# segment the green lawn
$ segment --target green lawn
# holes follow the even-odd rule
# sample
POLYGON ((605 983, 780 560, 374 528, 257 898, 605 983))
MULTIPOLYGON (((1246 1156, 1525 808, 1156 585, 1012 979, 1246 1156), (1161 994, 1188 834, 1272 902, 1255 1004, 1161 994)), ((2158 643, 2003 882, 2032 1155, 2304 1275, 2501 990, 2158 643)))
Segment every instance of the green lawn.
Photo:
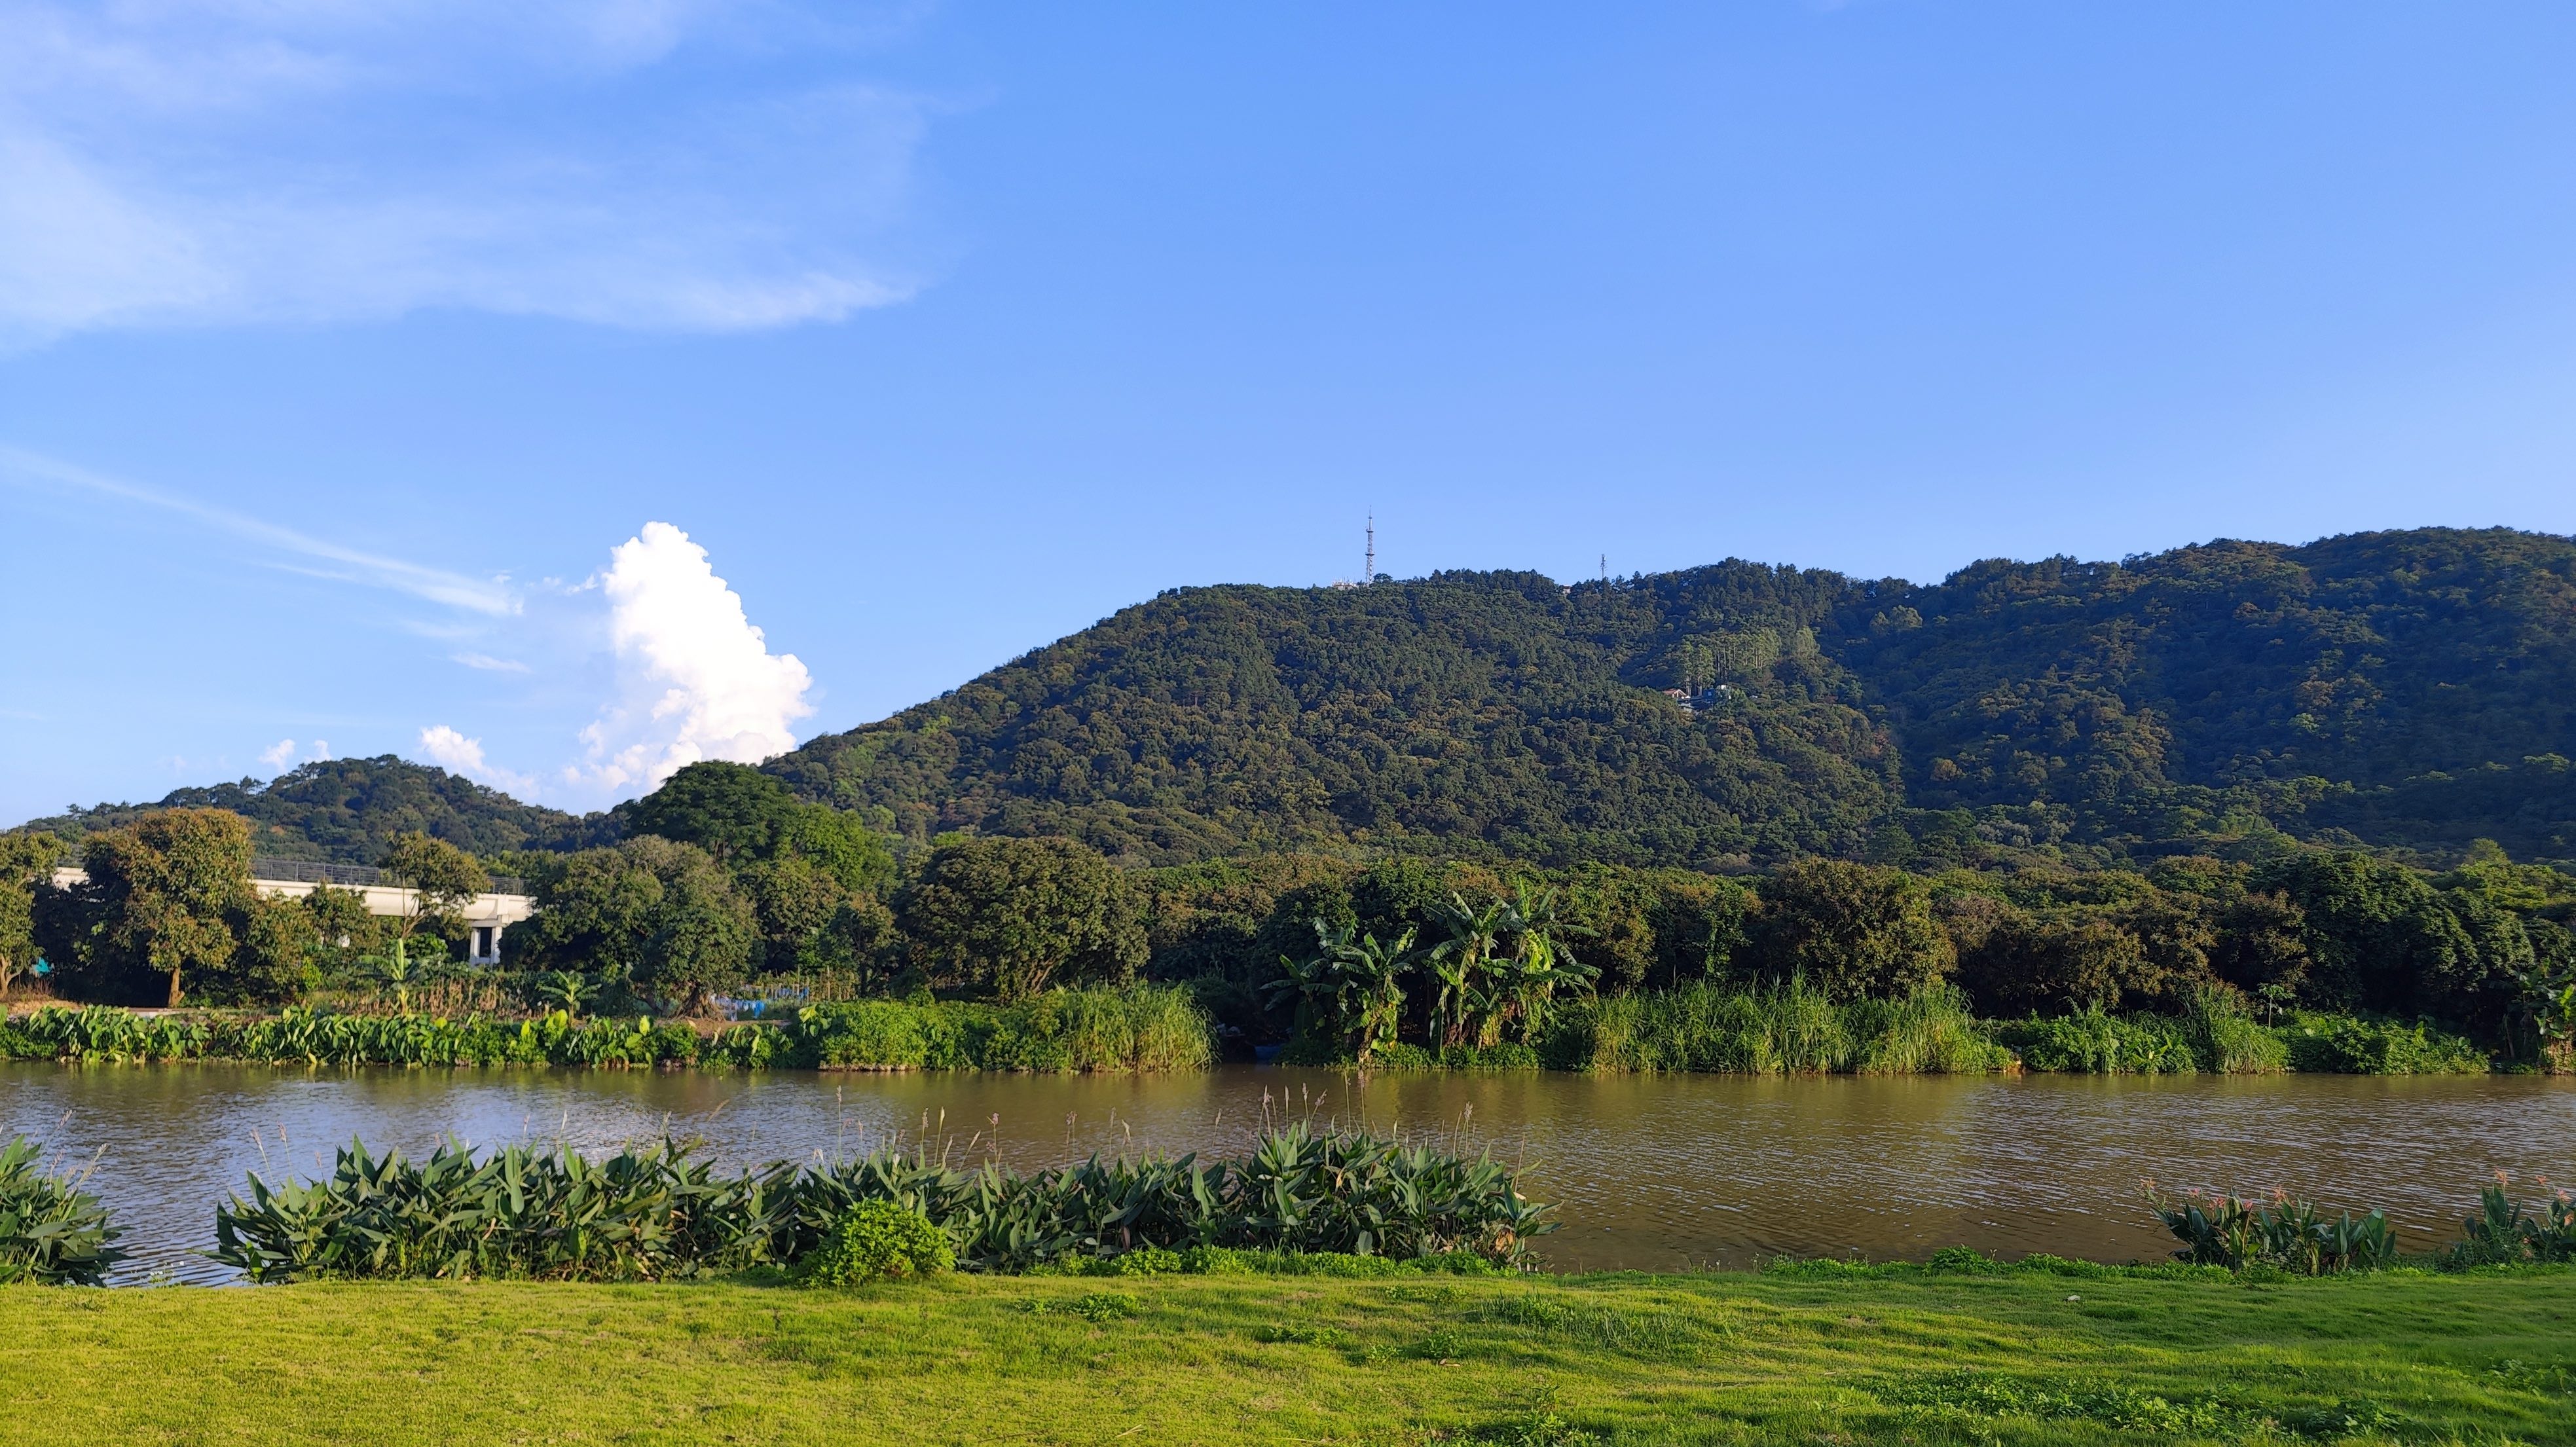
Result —
POLYGON ((1303 1277, 953 1278, 839 1293, 739 1284, 651 1287, 401 1284, 218 1289, 0 1289, 0 1439, 52 1444, 290 1442, 465 1444, 567 1442, 1793 1442, 2040 1443, 2220 1441, 2576 1442, 2576 1273, 2548 1271, 2468 1278, 2401 1272, 2340 1282, 1898 1274, 1847 1280, 1745 1275, 1349 1280, 1303 1277))

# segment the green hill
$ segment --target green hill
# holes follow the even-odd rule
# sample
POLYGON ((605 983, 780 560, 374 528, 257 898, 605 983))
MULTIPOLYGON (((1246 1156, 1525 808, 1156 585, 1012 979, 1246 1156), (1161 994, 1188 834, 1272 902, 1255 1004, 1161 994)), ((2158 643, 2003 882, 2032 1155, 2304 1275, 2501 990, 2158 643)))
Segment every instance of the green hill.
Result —
POLYGON ((91 830, 119 827, 150 808, 217 807, 235 811, 252 820, 254 847, 263 856, 375 865, 397 833, 422 830, 478 854, 572 848, 614 837, 617 829, 605 814, 583 817, 529 804, 447 771, 387 756, 309 762, 264 784, 251 780, 178 790, 152 804, 101 804, 28 823, 73 839, 91 830))
MULTIPOLYGON (((2282 834, 2450 861, 2487 836, 2522 858, 2576 860, 2576 541, 2549 534, 2434 529, 2337 537, 2302 546, 2224 541, 2110 563, 1985 561, 1932 586, 1733 561, 1671 574, 1562 586, 1537 574, 1457 572, 1363 588, 1214 587, 1172 590, 883 721, 819 739, 764 766, 809 799, 852 809, 914 840, 953 830, 1079 837, 1131 863, 1169 864, 1282 848, 1735 868, 1816 852, 1926 865, 2040 852, 2084 862, 2260 846, 2282 834)), ((264 854, 368 862, 398 830, 421 828, 481 853, 575 847, 622 833, 613 815, 575 818, 391 756, 310 764, 276 780, 177 791, 159 804, 221 805, 252 817, 264 854)), ((70 834, 121 822, 146 805, 104 805, 33 823, 70 834)))
POLYGON ((1168 863, 1268 847, 1355 848, 1726 867, 1816 851, 1928 862, 1998 848, 2051 848, 2105 857, 2218 847, 2275 832, 2445 856, 2486 835, 2523 857, 2576 857, 2576 542, 2507 529, 2348 535, 2303 546, 2223 541, 2115 563, 1985 561, 1933 586, 1739 562, 1568 588, 1527 573, 1452 573, 1361 589, 1200 588, 1170 591, 880 723, 816 740, 766 766, 809 798, 862 809, 915 838, 944 830, 1073 835, 1138 862, 1168 863), (1705 694, 1697 711, 1663 695, 1667 687, 1705 694))

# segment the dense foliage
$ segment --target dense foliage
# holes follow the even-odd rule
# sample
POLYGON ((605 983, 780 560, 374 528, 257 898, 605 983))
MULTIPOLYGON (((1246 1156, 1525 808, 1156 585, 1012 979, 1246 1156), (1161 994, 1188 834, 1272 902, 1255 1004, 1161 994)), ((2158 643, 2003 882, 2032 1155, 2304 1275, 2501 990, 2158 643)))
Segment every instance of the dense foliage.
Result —
MULTIPOLYGON (((26 887, 31 944, 47 964, 52 990, 82 999, 166 1004, 272 1002, 301 998, 331 979, 385 981, 400 995, 413 980, 435 972, 464 931, 461 909, 490 882, 481 864, 454 846, 418 833, 397 836, 381 860, 393 877, 416 887, 402 916, 374 917, 356 892, 320 885, 301 898, 279 898, 254 887, 248 821, 227 809, 190 808, 149 811, 128 824, 86 834, 72 858, 87 874, 83 882, 59 889, 45 866, 0 879, 0 925, 14 912, 9 896, 26 887)), ((52 835, 9 835, 24 860, 58 860, 64 852, 52 835)))
POLYGON ((613 815, 580 817, 518 800, 445 770, 388 756, 308 762, 263 784, 255 780, 179 789, 156 803, 77 806, 22 826, 72 839, 95 831, 126 827, 153 809, 222 808, 251 820, 253 850, 261 856, 376 866, 402 833, 426 833, 481 857, 520 850, 553 850, 612 840, 619 825, 613 815))
POLYGON ((2301 547, 2226 541, 2112 563, 1983 561, 1931 587, 1740 562, 1567 588, 1530 573, 1452 573, 1360 589, 1199 588, 1170 591, 881 723, 817 740, 768 767, 807 797, 862 810, 915 839, 952 829, 1083 838, 1112 855, 1161 864, 1300 845, 1377 847, 1532 861, 1718 866, 1820 853, 1950 863, 2014 849, 2047 849, 2074 860, 2233 848, 2279 835, 2410 848, 2444 859, 2489 836, 2519 856, 2576 856, 2576 543, 2547 534, 2430 529, 2337 537, 2301 547))
POLYGON ((900 1255, 907 1271, 953 1263, 981 1271, 1010 1271, 1186 1248, 1418 1257, 1463 1253, 1508 1264, 1551 1227, 1547 1208, 1520 1196, 1511 1170, 1491 1160, 1296 1124, 1263 1133, 1244 1160, 1203 1164, 1191 1157, 1097 1160, 1022 1176, 992 1163, 961 1169, 922 1146, 801 1169, 778 1162, 724 1176, 688 1147, 670 1142, 592 1162, 569 1150, 509 1146, 480 1157, 451 1141, 420 1162, 355 1143, 342 1149, 328 1179, 271 1183, 257 1176, 218 1209, 216 1258, 257 1281, 388 1278, 670 1279, 822 1257, 808 1271, 852 1279, 884 1273, 885 1257, 900 1255), (938 1234, 932 1242, 907 1239, 905 1216, 938 1234))
POLYGON ((2566 1063, 2576 1023, 2564 1000, 2576 975, 2576 876, 2487 856, 2439 875, 2356 852, 2299 851, 2253 863, 2182 855, 2141 870, 2032 866, 1919 874, 1891 866, 1808 860, 1755 879, 1589 865, 1567 870, 1515 870, 1391 857, 1363 866, 1324 856, 1285 856, 1139 872, 1149 927, 1149 976, 1188 980, 1225 1023, 1261 1040, 1301 1033, 1330 1057, 1543 1039, 1509 1007, 1509 993, 1544 958, 1565 998, 1598 993, 1587 1019, 1632 1021, 1648 1041, 1680 1030, 1697 1044, 1640 1045, 1639 1061, 1807 1059, 1800 1051, 1711 1042, 1769 1030, 1765 991, 1796 985, 1779 1000, 1890 1004, 1960 995, 1952 1014, 2010 1021, 1999 1038, 2037 1069, 2125 1069, 2163 1049, 2179 1068, 2279 1068, 2261 1061, 2289 1049, 2300 1068, 2449 1069, 2463 1048, 2412 1023, 2429 1019, 2515 1061, 2566 1063), (2268 1045, 2244 1037, 2241 1065, 2232 1046, 2182 1043, 2222 1021, 2300 1030, 2268 1045), (1741 1025, 1681 1024, 1712 1011, 1743 1017, 1741 1025), (1490 967, 1465 981, 1454 978, 1466 959, 1490 967), (1464 985, 1472 1028, 1452 1008, 1464 985))

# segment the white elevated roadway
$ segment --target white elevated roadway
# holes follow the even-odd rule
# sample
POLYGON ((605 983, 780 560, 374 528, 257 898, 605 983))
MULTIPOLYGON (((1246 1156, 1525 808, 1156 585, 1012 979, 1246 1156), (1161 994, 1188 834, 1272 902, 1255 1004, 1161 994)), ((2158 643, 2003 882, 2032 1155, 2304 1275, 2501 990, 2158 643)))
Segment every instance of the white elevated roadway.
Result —
MULTIPOLYGON (((253 861, 253 885, 261 894, 275 898, 303 898, 325 884, 357 894, 370 914, 389 917, 409 915, 417 906, 418 891, 386 882, 381 871, 365 867, 260 858, 253 861)), ((523 892, 496 890, 478 895, 458 911, 467 928, 469 959, 478 964, 497 963, 501 935, 508 926, 528 919, 534 912, 533 897, 523 892)), ((67 866, 53 871, 56 887, 67 888, 87 883, 86 870, 67 866)), ((516 885, 516 879, 496 882, 516 885)))

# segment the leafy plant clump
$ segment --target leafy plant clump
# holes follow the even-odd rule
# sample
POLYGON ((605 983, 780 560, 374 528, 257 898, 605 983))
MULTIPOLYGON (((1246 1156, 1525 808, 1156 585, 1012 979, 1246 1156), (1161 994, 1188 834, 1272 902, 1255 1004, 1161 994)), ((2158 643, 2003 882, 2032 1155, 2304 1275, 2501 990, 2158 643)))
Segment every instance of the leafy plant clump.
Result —
POLYGON ((38 1146, 22 1137, 13 1137, 0 1148, 0 1284, 18 1283, 99 1285, 122 1254, 112 1245, 119 1235, 99 1198, 82 1191, 83 1177, 47 1173, 42 1168, 38 1146))
POLYGON ((1425 1258, 1460 1253, 1507 1265, 1525 1261, 1532 1239, 1553 1229, 1550 1209, 1520 1195, 1512 1171, 1501 1164, 1356 1132, 1320 1131, 1298 1121, 1263 1135, 1243 1160, 1203 1163, 1193 1156, 1086 1162, 1022 1176, 996 1166, 960 1170, 926 1152, 884 1151, 810 1172, 801 1187, 806 1219, 826 1223, 862 1199, 892 1199, 919 1211, 949 1234, 963 1266, 984 1272, 1111 1260, 1150 1247, 1178 1253, 1219 1249, 1301 1256, 1321 1252, 1360 1258, 1425 1258))
POLYGON ((1366 1275, 1405 1269, 1488 1270, 1527 1263, 1528 1242, 1554 1228, 1549 1208, 1521 1197, 1508 1167, 1364 1135, 1313 1131, 1300 1122, 1261 1137, 1247 1159, 1203 1165, 1191 1157, 1086 1163, 1027 1175, 891 1151, 801 1171, 780 1162, 724 1176, 687 1145, 670 1141, 592 1162, 572 1151, 507 1147, 481 1157, 451 1140, 420 1162, 350 1144, 327 1180, 273 1183, 259 1177, 217 1209, 215 1257, 258 1283, 339 1278, 512 1278, 603 1281, 668 1280, 784 1265, 826 1284, 962 1267, 987 1272, 1098 1270, 1113 1274, 1272 1272, 1366 1275))
POLYGON ((383 1278, 500 1278, 643 1282, 719 1274, 788 1259, 781 1249, 794 1241, 797 1198, 793 1168, 776 1164, 728 1178, 679 1142, 624 1152, 595 1163, 570 1150, 510 1146, 480 1157, 452 1139, 418 1162, 392 1151, 378 1157, 357 1141, 341 1149, 328 1179, 274 1185, 253 1174, 248 1199, 230 1198, 216 1210, 216 1258, 256 1282, 383 1278))
POLYGON ((888 1199, 859 1202, 827 1233, 821 1243, 797 1262, 798 1279, 812 1286, 852 1286, 878 1279, 935 1275, 955 1268, 955 1252, 944 1234, 919 1212, 888 1199))
POLYGON ((2502 1173, 2482 1188, 2479 1211, 2464 1221, 2463 1240, 2452 1249, 2452 1263, 2463 1266, 2576 1260, 2576 1195, 2541 1180, 2545 1190, 2536 1213, 2511 1197, 2509 1177, 2502 1173))
POLYGON ((2172 1254, 2178 1261, 2239 1271, 2260 1265, 2310 1277, 2381 1268, 2396 1263, 2396 1236, 2380 1210, 2357 1219, 2346 1212, 2328 1222, 2313 1202, 2278 1191, 2266 1201, 2238 1199, 2195 1189, 2170 1202, 2150 1195, 2150 1209, 2183 1247, 2172 1254))

